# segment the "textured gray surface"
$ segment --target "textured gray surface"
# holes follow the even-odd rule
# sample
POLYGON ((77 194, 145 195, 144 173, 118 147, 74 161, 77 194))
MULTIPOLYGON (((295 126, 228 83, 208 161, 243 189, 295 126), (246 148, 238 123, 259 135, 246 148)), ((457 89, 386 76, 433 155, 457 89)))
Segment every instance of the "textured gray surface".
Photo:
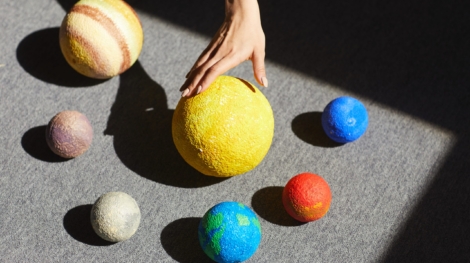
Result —
MULTIPOLYGON (((79 76, 68 66, 60 53, 57 37, 61 20, 74 1, 34 0, 0 0, 0 117, 2 128, 0 135, 0 249, 2 262, 209 262, 197 243, 197 226, 204 213, 218 202, 231 200, 248 204, 258 214, 263 232, 260 248, 248 262, 468 262, 470 255, 469 168, 470 66, 470 21, 460 0, 439 4, 411 1, 381 3, 369 0, 355 2, 335 0, 326 2, 259 0, 267 42, 267 70, 270 87, 262 90, 272 105, 275 116, 275 135, 271 149, 262 163, 251 172, 224 181, 203 176, 184 163, 174 148, 171 138, 171 117, 180 95, 178 90, 187 72, 223 19, 223 2, 216 0, 129 1, 141 18, 145 36, 144 48, 136 65, 122 75, 106 81, 95 81, 79 76), (91 206, 99 196, 110 191, 125 191, 138 202, 142 215, 138 231, 130 240, 115 244, 104 242, 95 235, 89 222, 91 206), (327 180, 333 192, 333 199, 329 213, 322 220, 299 225, 284 212, 280 199, 282 188, 291 177, 305 171, 317 173, 327 180), (55 156, 48 150, 44 138, 45 125, 57 113, 64 110, 78 110, 86 115, 94 128, 94 140, 88 152, 78 158, 66 161, 55 156), (361 100, 369 111, 370 125, 364 136, 352 144, 336 145, 327 139, 319 127, 321 112, 329 101, 341 95, 351 95, 361 100)), ((245 63, 228 73, 254 83, 250 63, 245 63)))

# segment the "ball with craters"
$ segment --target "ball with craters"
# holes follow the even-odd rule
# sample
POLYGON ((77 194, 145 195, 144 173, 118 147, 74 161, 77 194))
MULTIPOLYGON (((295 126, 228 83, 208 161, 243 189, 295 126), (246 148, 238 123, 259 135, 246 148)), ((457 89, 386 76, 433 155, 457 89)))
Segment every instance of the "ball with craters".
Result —
POLYGON ((332 198, 331 190, 328 184, 321 176, 311 173, 306 172, 297 175, 291 178, 283 189, 282 197, 282 201, 287 213, 295 219, 302 222, 308 222, 317 220, 325 216, 329 209, 332 198))
POLYGON ((364 105, 358 100, 354 98, 346 96, 343 96, 335 99, 328 104, 323 111, 321 119, 323 128, 328 137, 334 141, 340 143, 348 143, 356 140, 364 134, 368 125, 368 114, 364 105))
POLYGON ((88 150, 92 142, 93 136, 93 129, 87 117, 78 111, 62 111, 53 117, 48 124, 46 131, 46 140, 49 147, 54 153, 64 158, 74 158, 79 156, 88 150))
POLYGON ((139 227, 141 216, 140 210, 136 201, 128 194, 121 192, 110 192, 103 195, 97 199, 92 208, 90 217, 92 226, 97 235, 106 240, 112 242, 118 242, 126 240, 132 237, 139 227))
POLYGON ((199 225, 198 233, 200 244, 205 253, 213 260, 219 263, 223 263, 242 262, 248 259, 256 252, 261 240, 261 227, 255 213, 244 204, 236 202, 223 202, 214 206, 205 213, 199 225))

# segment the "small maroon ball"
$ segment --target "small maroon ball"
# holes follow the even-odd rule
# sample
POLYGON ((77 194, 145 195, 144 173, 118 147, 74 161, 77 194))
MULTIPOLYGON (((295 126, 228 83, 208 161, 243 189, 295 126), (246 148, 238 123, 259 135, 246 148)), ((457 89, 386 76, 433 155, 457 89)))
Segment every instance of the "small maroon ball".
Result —
POLYGON ((89 149, 93 136, 93 129, 87 117, 81 113, 76 111, 62 111, 53 117, 50 121, 46 129, 46 141, 51 150, 56 154, 64 158, 73 158, 79 156, 89 149))

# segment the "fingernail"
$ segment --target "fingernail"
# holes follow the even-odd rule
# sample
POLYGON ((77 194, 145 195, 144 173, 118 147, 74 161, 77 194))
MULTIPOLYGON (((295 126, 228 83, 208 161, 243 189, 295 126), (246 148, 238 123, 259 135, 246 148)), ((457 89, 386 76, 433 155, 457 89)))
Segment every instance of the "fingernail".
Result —
POLYGON ((202 90, 202 86, 200 84, 197 89, 197 93, 198 95, 201 91, 202 90))
POLYGON ((182 93, 181 97, 185 97, 189 92, 189 91, 188 87, 187 89, 185 89, 182 93))
POLYGON ((264 87, 268 87, 268 81, 266 77, 262 77, 261 80, 262 83, 264 87))

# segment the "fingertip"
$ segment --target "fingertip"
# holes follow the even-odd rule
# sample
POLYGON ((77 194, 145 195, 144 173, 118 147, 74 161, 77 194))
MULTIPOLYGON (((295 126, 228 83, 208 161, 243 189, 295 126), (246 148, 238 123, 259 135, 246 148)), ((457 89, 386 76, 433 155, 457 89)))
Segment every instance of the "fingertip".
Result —
POLYGON ((198 93, 198 94, 205 91, 215 80, 220 74, 221 73, 214 73, 204 76, 203 78, 200 82, 200 86, 199 84, 200 89, 198 93))
MULTIPOLYGON (((268 83, 269 83, 267 78, 266 75, 267 74, 260 74, 256 72, 254 74, 255 79, 258 83, 260 85, 266 88, 268 87, 268 83)), ((264 71, 263 73, 265 73, 264 71)))
POLYGON ((262 77, 261 78, 261 85, 263 85, 266 89, 268 86, 268 79, 264 76, 262 77))
POLYGON ((187 88, 182 92, 181 97, 185 97, 189 94, 190 90, 187 88))
POLYGON ((252 60, 253 66, 254 76, 258 83, 264 87, 268 87, 268 81, 266 76, 266 72, 264 62, 264 57, 260 56, 254 56, 252 60))

